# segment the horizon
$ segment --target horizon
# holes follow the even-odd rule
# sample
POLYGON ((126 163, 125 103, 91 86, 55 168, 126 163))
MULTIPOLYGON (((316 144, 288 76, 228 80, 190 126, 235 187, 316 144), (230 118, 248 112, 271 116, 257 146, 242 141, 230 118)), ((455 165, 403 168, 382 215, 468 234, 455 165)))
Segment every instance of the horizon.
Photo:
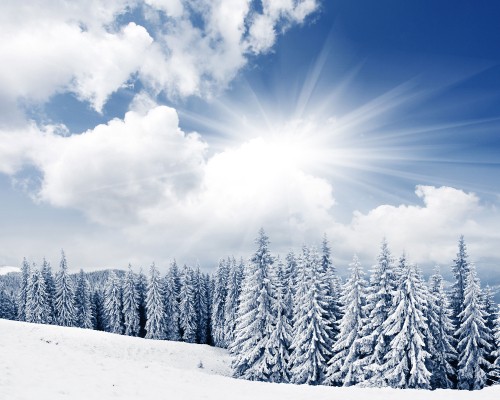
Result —
MULTIPOLYGON (((174 262, 180 267, 186 265, 192 268, 198 268, 205 273, 214 273, 219 262, 231 258, 235 258, 238 263, 241 259, 245 265, 250 262, 251 254, 243 255, 227 254, 218 258, 217 262, 209 266, 198 263, 200 262, 191 263, 172 257, 166 264, 159 264, 152 260, 149 264, 137 265, 128 264, 123 266, 113 265, 104 266, 99 268, 84 268, 80 266, 73 266, 70 259, 68 263, 68 268, 70 273, 76 275, 81 269, 88 273, 115 270, 126 272, 130 265, 134 273, 144 272, 147 275, 148 268, 154 264, 161 273, 165 274, 174 262)), ((439 265, 433 264, 422 265, 413 261, 410 254, 405 249, 401 255, 395 254, 391 251, 395 266, 403 253, 409 264, 417 266, 422 272, 423 279, 428 280, 436 271, 441 274, 447 287, 451 284, 454 278, 452 270, 453 264, 453 258, 447 265, 439 265)), ((476 263, 473 257, 468 253, 470 263, 475 265, 482 288, 490 287, 493 291, 494 298, 497 303, 500 303, 500 278, 494 269, 489 269, 483 265, 476 263)), ((332 251, 332 261, 339 277, 345 280, 349 275, 349 265, 354 260, 343 260, 339 263, 332 251)), ((280 259, 284 260, 289 252, 293 252, 296 256, 300 256, 300 248, 290 249, 285 253, 278 253, 273 251, 272 240, 270 243, 270 250, 275 262, 280 259)), ((372 274, 372 269, 376 267, 377 263, 376 258, 370 261, 359 259, 360 265, 368 276, 372 274)), ((0 267, 0 276, 13 272, 21 272, 20 266, 9 266, 5 265, 0 267)), ((51 265, 53 272, 57 272, 61 260, 46 260, 51 265)), ((25 257, 29 265, 40 268, 42 264, 41 260, 33 260, 25 257)), ((322 243, 318 241, 318 243, 304 245, 310 248, 320 249, 322 243)), ((67 254, 63 248, 65 258, 68 262, 67 254)), ((391 250, 390 242, 388 244, 389 250, 391 250)), ((332 250, 331 242, 328 243, 332 250)), ((354 253, 353 257, 358 255, 354 253)), ((467 242, 465 242, 467 249, 467 242)))

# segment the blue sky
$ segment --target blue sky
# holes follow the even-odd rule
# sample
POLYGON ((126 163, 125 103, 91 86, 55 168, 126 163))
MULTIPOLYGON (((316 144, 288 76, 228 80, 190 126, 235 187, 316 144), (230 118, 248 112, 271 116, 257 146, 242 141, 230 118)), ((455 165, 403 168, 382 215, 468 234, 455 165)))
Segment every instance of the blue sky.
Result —
POLYGON ((425 269, 439 263, 445 271, 455 255, 458 236, 463 233, 482 278, 492 282, 498 280, 499 203, 500 95, 500 6, 495 1, 413 2, 387 1, 239 1, 123 0, 111 5, 103 1, 65 3, 55 0, 43 7, 31 0, 21 8, 12 0, 0 5, 3 62, 0 72, 0 213, 3 223, 0 240, 0 265, 17 265, 24 255, 39 263, 44 255, 56 264, 62 247, 73 266, 91 269, 127 265, 146 266, 154 260, 163 267, 175 256, 180 262, 199 263, 211 269, 218 257, 230 254, 248 256, 260 225, 268 231, 276 253, 319 242, 325 231, 330 239, 338 266, 343 269, 355 251, 367 267, 374 262, 381 239, 386 236, 396 257, 404 250, 425 269))

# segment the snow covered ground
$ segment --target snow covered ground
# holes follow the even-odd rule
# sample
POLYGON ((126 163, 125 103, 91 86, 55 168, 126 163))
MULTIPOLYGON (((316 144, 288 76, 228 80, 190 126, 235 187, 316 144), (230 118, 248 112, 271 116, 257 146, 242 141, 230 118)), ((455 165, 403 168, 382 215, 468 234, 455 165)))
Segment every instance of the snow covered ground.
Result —
POLYGON ((208 346, 162 341, 147 340, 82 329, 30 324, 0 319, 0 399, 12 400, 21 399, 53 400, 60 399, 154 399, 255 399, 262 400, 339 399, 346 400, 357 399, 384 400, 403 399, 408 400, 421 399, 430 400, 500 399, 500 386, 488 388, 478 392, 439 390, 435 392, 412 390, 343 388, 302 386, 242 381, 230 378, 230 359, 226 351, 208 346), (201 360, 203 368, 198 367, 201 360))

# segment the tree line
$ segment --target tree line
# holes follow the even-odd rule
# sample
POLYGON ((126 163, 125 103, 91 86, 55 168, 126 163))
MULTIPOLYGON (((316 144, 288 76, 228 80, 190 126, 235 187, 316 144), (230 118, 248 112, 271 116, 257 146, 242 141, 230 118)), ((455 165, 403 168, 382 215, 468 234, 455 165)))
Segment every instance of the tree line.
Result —
POLYGON ((453 286, 446 291, 438 269, 426 282, 418 266, 408 261, 404 254, 396 261, 384 240, 368 281, 357 256, 349 266, 350 276, 342 282, 332 261, 330 246, 325 236, 320 249, 304 246, 299 254, 291 252, 283 259, 273 256, 269 249, 269 239, 262 229, 256 241, 257 249, 247 263, 232 257, 221 259, 214 273, 209 275, 189 266, 178 267, 174 260, 164 277, 152 264, 148 279, 143 273, 112 271, 91 282, 87 273, 69 275, 66 258, 63 251, 58 272, 53 276, 50 264, 44 260, 40 269, 23 260, 19 287, 15 298, 4 289, 0 292, 0 317, 30 322, 72 326, 152 339, 208 344, 228 349, 232 356, 233 377, 260 381, 333 386, 366 386, 427 389, 450 388, 472 390, 496 383, 500 380, 500 316, 490 290, 481 288, 474 264, 469 261, 464 237, 459 238, 458 251, 452 267, 454 278, 453 286))

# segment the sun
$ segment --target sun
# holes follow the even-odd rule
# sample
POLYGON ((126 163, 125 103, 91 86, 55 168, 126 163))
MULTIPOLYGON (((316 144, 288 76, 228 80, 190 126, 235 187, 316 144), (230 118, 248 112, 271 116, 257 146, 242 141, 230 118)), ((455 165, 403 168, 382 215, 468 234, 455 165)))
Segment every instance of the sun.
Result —
POLYGON ((252 153, 248 159, 250 168, 256 170, 275 171, 279 172, 297 170, 295 171, 312 172, 321 169, 326 170, 331 161, 339 157, 335 154, 334 135, 331 127, 324 123, 320 125, 311 119, 292 119, 287 121, 277 120, 272 121, 268 118, 265 122, 254 121, 251 128, 240 126, 237 130, 241 134, 235 137, 231 147, 243 147, 252 153))
POLYGON ((318 155, 320 151, 318 144, 314 142, 313 137, 305 131, 301 130, 293 129, 289 127, 284 127, 276 131, 266 132, 260 137, 267 157, 270 164, 274 164, 276 168, 293 169, 297 169, 302 170, 311 167, 314 163, 318 161, 318 155))

